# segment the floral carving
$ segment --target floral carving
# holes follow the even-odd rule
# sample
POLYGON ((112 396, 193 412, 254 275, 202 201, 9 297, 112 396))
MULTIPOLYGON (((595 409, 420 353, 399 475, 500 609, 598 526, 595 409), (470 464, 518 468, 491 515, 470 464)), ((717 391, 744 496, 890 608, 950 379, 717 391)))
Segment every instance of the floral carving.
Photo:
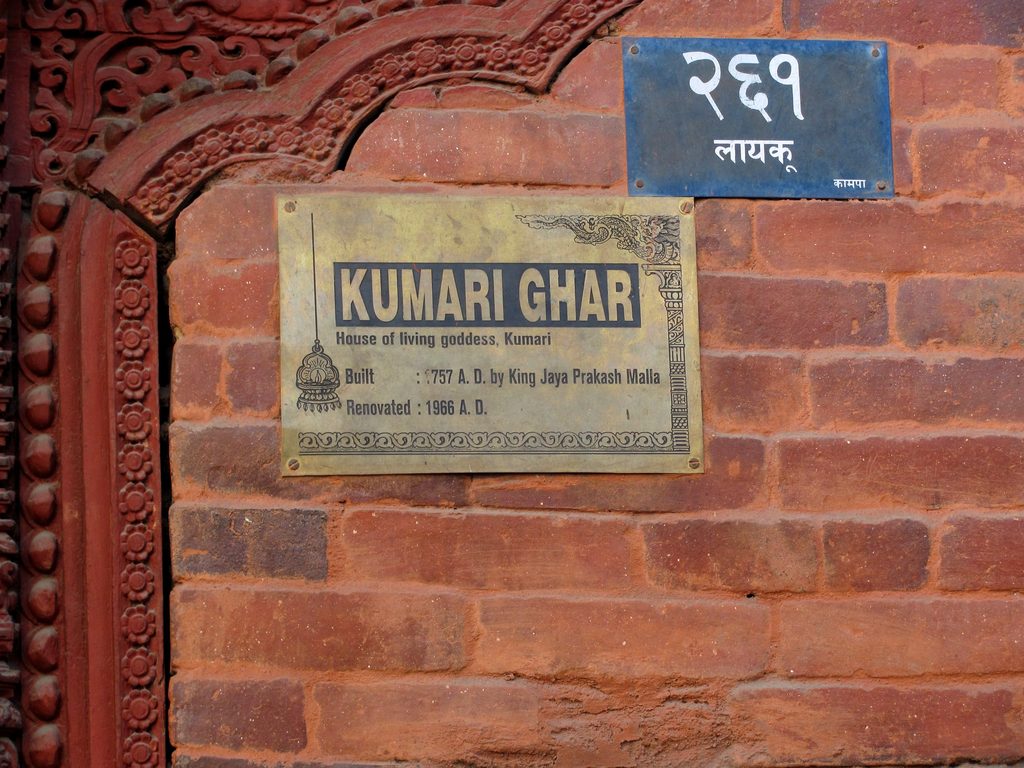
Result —
POLYGON ((144 648, 133 648, 127 651, 122 661, 121 670, 123 678, 132 686, 143 687, 150 684, 155 677, 157 660, 155 654, 144 648))
POLYGON ((118 511, 132 522, 140 522, 146 520, 155 508, 155 496, 150 488, 140 483, 131 483, 119 489, 118 511))
MULTIPOLYGON (((125 639, 130 643, 136 645, 146 645, 155 636, 156 628, 156 615, 152 610, 140 605, 134 605, 126 609, 122 617, 122 629, 125 639)), ((152 536, 150 535, 148 544, 152 548, 152 536)))
POLYGON ((115 331, 115 350, 127 359, 142 359, 149 350, 151 333, 148 327, 136 321, 126 320, 119 323, 115 331))
POLYGON ((203 37, 192 37, 167 40, 126 38, 122 35, 103 35, 83 41, 69 37, 58 31, 42 31, 33 36, 38 43, 31 55, 40 86, 30 116, 34 133, 34 171, 39 180, 62 178, 71 167, 76 154, 90 146, 101 133, 115 139, 118 130, 128 131, 132 125, 118 126, 116 121, 125 117, 147 97, 182 88, 191 78, 217 82, 234 72, 252 73, 263 70, 281 46, 273 42, 237 37, 221 41, 203 37))
POLYGON ((151 412, 143 405, 139 403, 128 403, 123 406, 118 413, 117 420, 118 433, 123 438, 133 441, 139 441, 147 439, 151 431, 150 422, 152 418, 151 412))
MULTIPOLYGON (((72 200, 78 204, 93 196, 91 212, 120 205, 158 231, 210 176, 234 163, 270 160, 313 182, 333 172, 356 131, 395 93, 413 85, 452 78, 490 79, 539 91, 560 61, 605 19, 638 0, 552 0, 539 18, 524 18, 525 0, 462 0, 476 4, 466 29, 406 23, 406 19, 426 20, 437 0, 178 0, 24 0, 25 50, 18 50, 32 70, 27 164, 36 181, 48 185, 35 205, 27 253, 42 254, 27 264, 20 281, 26 289, 46 285, 59 311, 61 292, 51 265, 76 256, 60 253, 63 223, 72 200), (280 83, 310 96, 292 109, 268 108, 280 83), (301 87, 317 69, 333 73, 313 93, 301 87), (360 46, 325 45, 360 28, 360 46), (188 113, 218 114, 218 103, 234 104, 212 119, 187 121, 188 113), (389 47, 363 45, 379 31, 389 47), (519 4, 518 8, 493 11, 502 4, 519 4)), ((109 417, 116 418, 116 443, 109 481, 120 523, 114 552, 121 558, 108 576, 120 602, 112 617, 119 648, 104 664, 120 664, 116 693, 121 704, 120 730, 102 754, 119 751, 118 762, 126 768, 156 768, 164 758, 161 664, 161 567, 156 376, 156 246, 141 230, 118 213, 120 224, 110 229, 105 244, 110 284, 104 303, 115 307, 112 348, 99 355, 115 388, 109 417)), ((50 525, 56 542, 61 533, 61 500, 79 492, 75 473, 60 473, 74 458, 63 457, 45 483, 22 473, 25 496, 35 500, 25 511, 22 535, 50 525)), ((64 681, 60 649, 63 617, 45 627, 22 615, 22 631, 47 640, 34 662, 37 670, 64 681)), ((74 380, 61 382, 52 359, 43 365, 23 359, 23 385, 51 387, 57 398, 74 380)), ((76 707, 26 719, 25 744, 40 725, 60 733, 96 733, 80 726, 64 730, 76 707)), ((32 340, 60 356, 64 330, 32 327, 32 340)), ((60 445, 59 416, 41 432, 60 445)), ((55 767, 62 762, 59 740, 50 753, 39 756, 55 767)), ((64 579, 60 557, 47 578, 64 579)), ((27 567, 21 581, 31 583, 41 572, 27 567)), ((10 745, 0 737, 0 755, 10 745)), ((8 627, 0 620, 0 640, 8 627)))
POLYGON ((145 525, 137 524, 126 527, 121 533, 121 551, 127 560, 133 562, 145 562, 152 555, 154 543, 152 531, 145 525))
POLYGON ((135 731, 143 731, 151 727, 156 721, 159 708, 159 703, 152 693, 144 689, 136 689, 128 692, 122 703, 122 717, 128 727, 135 731))
POLYGON ((150 302, 149 289, 139 281, 130 280, 124 282, 115 289, 114 297, 115 301, 115 308, 121 312, 125 317, 137 318, 143 316, 149 308, 150 302))
POLYGON ((149 264, 151 256, 150 247, 140 239, 132 237, 120 239, 115 250, 115 267, 126 277, 139 277, 144 274, 149 264))
POLYGON ((126 444, 118 453, 118 471, 130 480, 137 481, 143 481, 153 471, 152 454, 148 446, 144 444, 126 444))
POLYGON ((125 762, 134 768, 155 768, 159 759, 159 745, 155 737, 148 733, 135 731, 125 740, 123 750, 126 757, 125 762))
POLYGON ((150 382, 151 374, 150 370, 141 363, 133 361, 121 363, 115 374, 115 388, 129 400, 143 400, 150 390, 151 386, 150 382))
POLYGON ((191 15, 209 29, 232 35, 286 36, 295 34, 320 23, 334 14, 344 5, 343 0, 307 0, 299 5, 289 0, 262 0, 258 2, 251 0, 178 0, 174 7, 191 15), (301 7, 301 12, 295 9, 301 7))
POLYGON ((155 576, 151 569, 144 565, 136 564, 128 564, 122 574, 122 592, 131 602, 145 602, 152 594, 155 582, 155 576))

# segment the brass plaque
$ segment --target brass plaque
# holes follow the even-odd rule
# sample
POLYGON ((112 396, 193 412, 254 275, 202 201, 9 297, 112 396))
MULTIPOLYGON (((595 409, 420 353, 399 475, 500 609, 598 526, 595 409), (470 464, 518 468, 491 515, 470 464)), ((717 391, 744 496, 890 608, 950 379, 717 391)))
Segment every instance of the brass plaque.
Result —
POLYGON ((277 205, 280 263, 282 472, 287 475, 483 472, 701 472, 703 461, 694 231, 691 200, 659 198, 325 194, 279 196, 277 205))

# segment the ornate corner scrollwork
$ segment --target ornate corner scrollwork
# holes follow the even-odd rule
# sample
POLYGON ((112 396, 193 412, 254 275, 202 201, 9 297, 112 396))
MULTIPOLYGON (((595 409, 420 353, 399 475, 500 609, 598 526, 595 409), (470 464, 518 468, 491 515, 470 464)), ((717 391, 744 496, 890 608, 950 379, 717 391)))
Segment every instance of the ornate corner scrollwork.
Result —
POLYGON ((678 216, 611 215, 601 216, 578 215, 520 215, 516 218, 533 229, 567 229, 574 234, 576 243, 596 246, 613 240, 618 249, 629 252, 644 262, 645 273, 658 279, 660 292, 666 307, 669 350, 669 379, 672 445, 674 450, 684 453, 690 452, 688 405, 688 389, 685 360, 684 295, 680 265, 680 224, 678 216))
POLYGON ((680 227, 678 217, 670 216, 610 215, 600 216, 520 215, 516 218, 534 229, 549 229, 566 228, 573 232, 577 244, 597 245, 613 240, 619 250, 626 250, 649 265, 678 264, 680 256, 680 227))
POLYGON ((265 160, 286 161, 309 181, 323 180, 336 166, 353 135, 394 93, 417 84, 458 77, 496 81, 541 90, 565 57, 603 21, 640 0, 461 0, 478 7, 464 14, 427 0, 375 0, 357 5, 304 2, 302 16, 314 21, 329 10, 331 17, 288 38, 282 28, 259 37, 260 28, 244 25, 238 34, 225 32, 253 14, 273 11, 270 3, 227 9, 231 3, 204 0, 171 6, 194 21, 191 33, 162 40, 102 34, 73 50, 39 32, 36 66, 42 77, 34 116, 41 141, 36 148, 36 173, 43 178, 68 178, 83 188, 105 192, 130 205, 157 227, 167 224, 195 188, 229 165, 265 160), (282 112, 271 90, 288 89, 305 109, 282 112), (95 79, 100 70, 111 85, 102 87, 95 79), (436 26, 426 23, 434 14, 442 19, 436 26), (335 44, 349 35, 353 42, 348 46, 335 44), (191 115, 189 120, 174 120, 178 113, 191 115), (161 131, 154 142, 149 126, 161 131), (313 77, 302 77, 307 65, 313 77))
POLYGON ((480 77, 527 85, 551 66, 557 54, 612 9, 620 6, 620 0, 576 0, 561 7, 529 38, 521 41, 503 34, 443 37, 434 37, 400 45, 361 64, 347 74, 321 99, 311 114, 251 119, 230 127, 215 126, 193 136, 176 147, 174 153, 161 162, 131 198, 132 205, 151 220, 163 221, 178 208, 190 189, 216 171, 243 158, 252 160, 270 156, 289 157, 318 180, 334 166, 353 130, 389 96, 412 84, 450 77, 480 77))
POLYGON ((264 70, 282 46, 277 41, 238 36, 220 40, 204 37, 161 39, 127 37, 108 33, 84 40, 66 37, 60 30, 40 30, 33 34, 34 47, 31 54, 38 81, 30 118, 34 132, 33 143, 34 176, 41 182, 57 181, 74 171, 82 173, 85 161, 75 162, 81 152, 95 153, 100 145, 113 143, 134 127, 130 115, 148 98, 161 99, 166 92, 184 88, 187 82, 215 82, 234 73, 245 75, 264 70))

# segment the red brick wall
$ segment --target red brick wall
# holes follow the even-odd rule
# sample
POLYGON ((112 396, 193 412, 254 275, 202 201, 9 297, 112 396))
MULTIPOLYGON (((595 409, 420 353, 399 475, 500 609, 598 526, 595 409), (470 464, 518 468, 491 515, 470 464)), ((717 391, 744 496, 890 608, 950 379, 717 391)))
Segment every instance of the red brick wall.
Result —
POLYGON ((404 92, 362 135, 336 184, 405 182, 551 187, 626 194, 619 34, 872 38, 889 40, 898 197, 889 202, 697 201, 707 473, 703 476, 455 476, 281 479, 278 472, 277 265, 267 188, 223 185, 206 194, 179 220, 177 258, 169 272, 171 320, 176 332, 172 389, 172 737, 180 767, 234 768, 409 760, 429 765, 688 766, 897 765, 1024 760, 1024 467, 1024 8, 1018 0, 742 0, 647 0, 572 60, 545 97, 472 83, 404 92))

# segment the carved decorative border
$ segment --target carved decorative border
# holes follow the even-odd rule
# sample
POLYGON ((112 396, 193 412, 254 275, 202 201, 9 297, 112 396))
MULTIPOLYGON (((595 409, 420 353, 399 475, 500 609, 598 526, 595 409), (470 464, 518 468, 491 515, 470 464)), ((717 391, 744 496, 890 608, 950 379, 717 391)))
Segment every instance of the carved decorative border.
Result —
POLYGON ((494 454, 537 453, 566 454, 671 453, 677 451, 671 432, 598 432, 590 431, 508 432, 460 432, 454 431, 420 432, 299 432, 299 455, 396 454, 430 454, 440 451, 450 454, 494 454))
POLYGON ((161 545, 159 521, 159 418, 157 368, 156 253, 151 241, 126 228, 116 236, 113 255, 114 307, 115 313, 113 373, 116 415, 116 468, 121 484, 117 494, 117 509, 122 523, 119 536, 121 633, 120 642, 121 711, 123 764, 132 768, 154 768, 161 762, 163 714, 163 656, 159 590, 162 586, 159 549, 161 545))
POLYGON ((55 306, 56 268, 63 240, 63 228, 70 205, 69 194, 60 190, 50 190, 40 195, 34 207, 30 233, 18 279, 19 343, 20 467, 21 471, 20 518, 24 556, 21 588, 24 611, 21 628, 23 660, 22 683, 26 717, 23 747, 32 765, 59 765, 63 749, 62 701, 65 687, 60 663, 64 652, 60 614, 62 568, 59 558, 62 529, 59 505, 61 482, 58 452, 57 394, 60 384, 55 365, 55 306))
POLYGON ((434 5, 428 0, 373 0, 353 6, 337 0, 304 0, 305 13, 291 13, 292 2, 241 4, 235 12, 215 0, 26 0, 18 36, 20 61, 30 63, 35 80, 16 83, 29 108, 16 143, 20 184, 38 188, 18 282, 21 506, 23 551, 22 616, 24 759, 31 768, 55 768, 63 763, 151 768, 164 765, 160 542, 156 378, 156 279, 151 240, 113 208, 120 208, 154 234, 165 233, 179 211, 213 176, 238 163, 269 163, 278 177, 317 181, 336 169, 353 137, 390 97, 402 89, 454 77, 490 80, 542 91, 563 62, 601 23, 640 0, 470 0, 464 5, 434 5), (110 312, 99 350, 81 334, 80 320, 98 305, 110 312), (96 290, 79 286, 74 275, 87 276, 100 253, 115 272, 103 272, 96 290), (145 266, 124 260, 134 239, 151 245, 145 266), (89 534, 105 540, 96 552, 86 552, 85 528, 104 525, 89 534), (107 433, 83 434, 78 418, 107 433), (69 575, 89 571, 90 589, 69 575), (145 410, 151 419, 149 434, 142 435, 145 410), (115 716, 107 711, 110 700, 121 703, 115 716), (94 586, 109 578, 109 592, 94 586), (62 660, 82 656, 71 668, 62 660))
POLYGON ((680 222, 678 217, 629 215, 611 216, 516 216, 531 228, 542 229, 566 228, 574 234, 576 242, 594 246, 614 239, 618 249, 628 251, 645 262, 644 272, 657 277, 667 312, 667 321, 672 448, 673 452, 690 453, 690 443, 684 323, 685 307, 680 260, 680 222))
MULTIPOLYGON (((18 756, 15 744, 23 724, 18 691, 20 681, 17 649, 18 609, 17 587, 18 577, 18 551, 15 512, 16 461, 14 455, 16 444, 15 424, 11 413, 13 409, 14 375, 12 368, 14 327, 13 308, 14 254, 17 250, 19 218, 21 214, 19 196, 10 194, 8 183, 0 181, 0 765, 18 766, 18 756)), ((0 167, 4 166, 11 151, 4 139, 6 116, 5 106, 7 53, 9 44, 6 18, 7 4, 0 0, 0 74, 0 136, 0 167)))

